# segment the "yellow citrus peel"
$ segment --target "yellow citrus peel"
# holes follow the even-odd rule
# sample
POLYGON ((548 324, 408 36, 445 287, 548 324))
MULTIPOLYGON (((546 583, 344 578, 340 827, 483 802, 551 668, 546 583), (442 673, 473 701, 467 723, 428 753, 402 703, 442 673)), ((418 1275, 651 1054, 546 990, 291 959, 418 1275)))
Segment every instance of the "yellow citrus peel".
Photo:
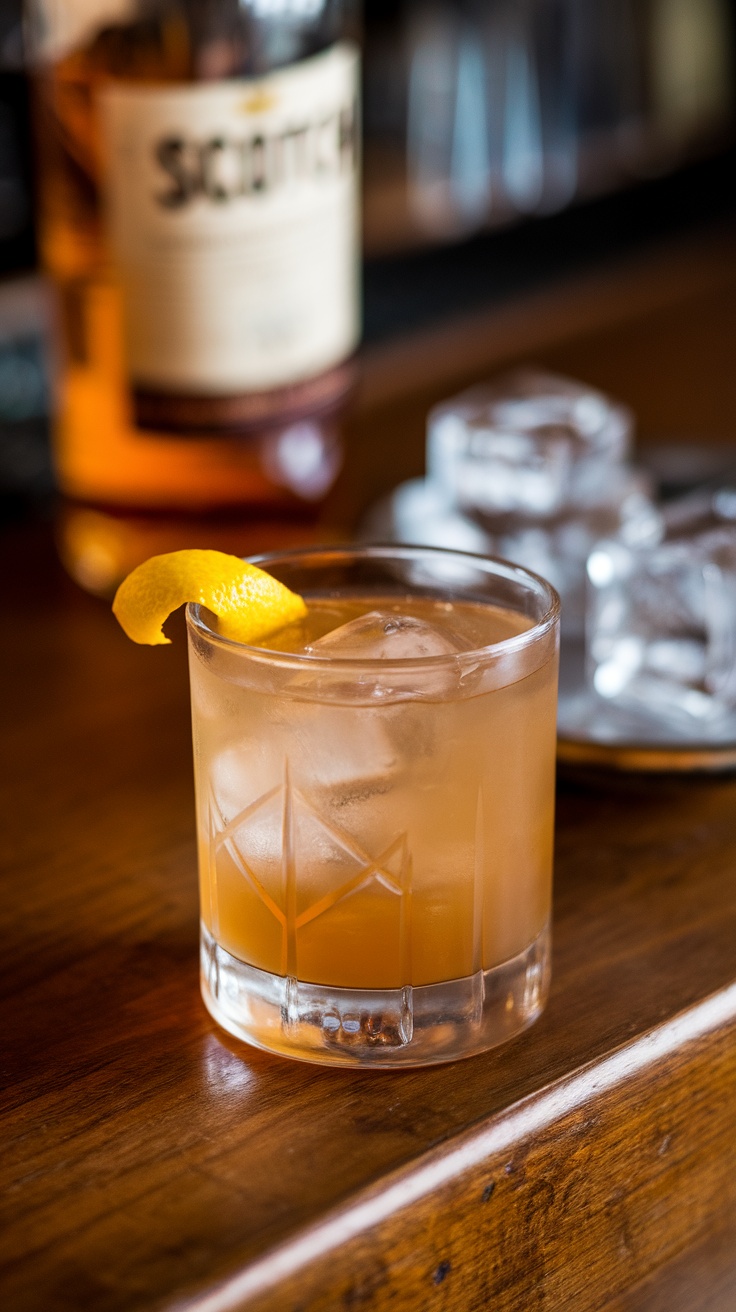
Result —
POLYGON ((129 638, 138 643, 154 645, 170 643, 162 629, 163 623, 174 610, 186 603, 199 603, 217 616, 219 634, 245 644, 257 643, 284 626, 303 617, 307 610, 304 600, 264 571, 233 556, 218 551, 191 549, 154 556, 133 570, 118 588, 113 604, 113 612, 129 638))

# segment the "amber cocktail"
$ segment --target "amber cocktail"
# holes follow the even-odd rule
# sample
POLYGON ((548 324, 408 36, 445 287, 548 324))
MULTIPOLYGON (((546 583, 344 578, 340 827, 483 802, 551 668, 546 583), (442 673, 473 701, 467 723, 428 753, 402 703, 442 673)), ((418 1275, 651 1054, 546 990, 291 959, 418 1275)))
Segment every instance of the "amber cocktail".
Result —
POLYGON ((558 600, 548 583, 513 565, 457 553, 415 548, 388 547, 297 553, 256 561, 306 600, 308 617, 275 634, 259 649, 220 638, 199 607, 188 610, 201 882, 203 995, 210 1012, 231 1033, 272 1051, 328 1063, 372 1065, 421 1064, 469 1055, 506 1039, 536 1019, 544 1005, 549 979, 558 633, 558 600))

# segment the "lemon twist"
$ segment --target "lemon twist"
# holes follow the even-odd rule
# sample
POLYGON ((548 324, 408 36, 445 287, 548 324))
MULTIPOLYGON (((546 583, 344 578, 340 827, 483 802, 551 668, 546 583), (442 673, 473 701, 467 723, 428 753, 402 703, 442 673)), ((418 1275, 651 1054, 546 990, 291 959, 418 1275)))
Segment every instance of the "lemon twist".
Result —
POLYGON ((132 571, 118 588, 113 604, 113 612, 129 638, 138 643, 153 645, 170 643, 162 629, 163 623, 174 610, 188 602, 201 604, 217 616, 219 632, 225 637, 250 645, 305 615, 307 610, 304 600, 264 571, 231 555, 213 550, 189 549, 152 557, 132 571))

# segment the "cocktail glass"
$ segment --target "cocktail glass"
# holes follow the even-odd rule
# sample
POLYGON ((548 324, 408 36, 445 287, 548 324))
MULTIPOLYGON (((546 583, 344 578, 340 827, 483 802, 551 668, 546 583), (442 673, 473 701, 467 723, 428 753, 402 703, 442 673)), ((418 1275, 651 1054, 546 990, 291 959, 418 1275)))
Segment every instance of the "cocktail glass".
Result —
POLYGON ((202 992, 211 1015, 231 1034, 270 1051, 323 1063, 373 1066, 422 1065, 477 1053, 518 1033, 542 1012, 549 984, 559 603, 552 586, 519 566, 462 553, 407 546, 317 550, 261 557, 256 562, 309 602, 309 618, 258 649, 219 637, 204 609, 188 607, 200 868, 202 992))

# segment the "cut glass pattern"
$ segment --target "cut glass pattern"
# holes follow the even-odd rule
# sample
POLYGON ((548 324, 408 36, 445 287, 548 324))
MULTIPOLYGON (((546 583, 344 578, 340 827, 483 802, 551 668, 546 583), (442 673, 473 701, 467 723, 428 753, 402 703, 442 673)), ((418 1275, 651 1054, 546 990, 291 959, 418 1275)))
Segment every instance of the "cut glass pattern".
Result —
POLYGON ((303 792, 292 785, 287 767, 283 784, 267 791, 225 824, 214 795, 210 799, 210 860, 215 871, 220 853, 224 850, 257 897, 281 927, 283 974, 298 976, 299 932, 342 905, 351 895, 369 887, 381 888, 396 898, 396 916, 400 939, 401 969, 407 983, 410 976, 409 939, 409 907, 411 892, 411 861, 406 832, 399 833, 383 850, 374 855, 366 851, 352 836, 323 817, 303 792))

